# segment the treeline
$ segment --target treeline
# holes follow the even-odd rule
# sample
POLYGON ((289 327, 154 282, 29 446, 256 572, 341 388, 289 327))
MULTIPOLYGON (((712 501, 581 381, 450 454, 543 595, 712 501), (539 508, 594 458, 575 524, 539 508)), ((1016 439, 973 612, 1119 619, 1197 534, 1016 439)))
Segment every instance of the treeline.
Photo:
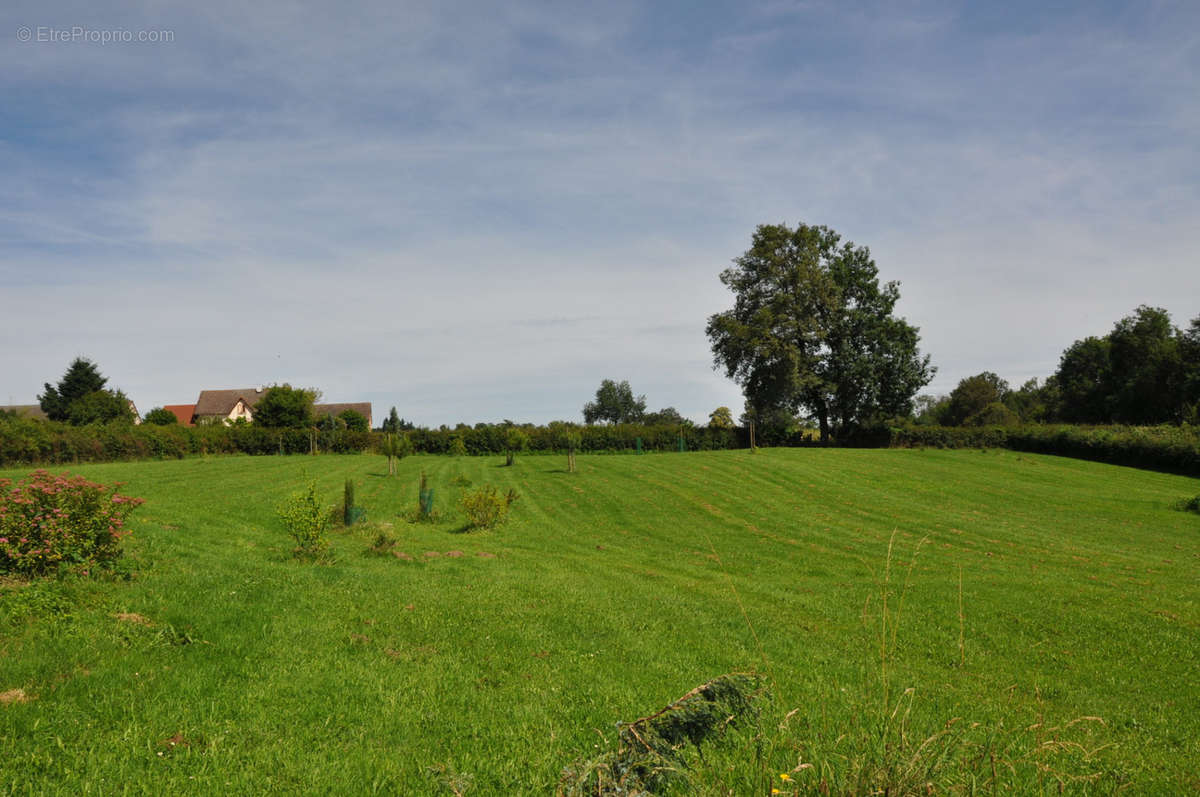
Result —
MULTIPOLYGON (((338 428, 282 428, 243 423, 189 427, 118 422, 81 426, 2 415, 0 419, 0 467, 159 458, 180 458, 191 455, 240 453, 252 455, 378 452, 385 433, 338 428)), ((590 426, 554 422, 547 426, 494 424, 434 429, 416 428, 405 432, 415 453, 477 455, 505 454, 509 449, 509 431, 516 427, 525 433, 527 451, 538 453, 566 453, 568 433, 578 434, 578 451, 591 453, 637 451, 639 440, 643 451, 670 451, 685 450, 712 450, 745 447, 749 441, 744 430, 670 425, 621 424, 590 426)))
POLYGON ((1032 423, 1057 423, 1141 425, 1200 423, 1200 316, 1193 320, 1187 330, 1176 328, 1166 310, 1142 305, 1131 315, 1117 321, 1109 335, 1078 340, 1063 352, 1057 371, 1041 384, 1035 378, 1015 390, 993 372, 985 372, 963 379, 951 394, 942 397, 922 396, 917 399, 916 423, 923 425, 968 426, 1013 426, 1032 423))
POLYGON ((1191 424, 1148 426, 1091 426, 1048 424, 1034 424, 1015 427, 991 426, 967 427, 914 426, 881 427, 866 433, 856 443, 867 446, 921 448, 1003 448, 1025 452, 1063 456, 1127 466, 1167 471, 1200 477, 1200 427, 1191 424))

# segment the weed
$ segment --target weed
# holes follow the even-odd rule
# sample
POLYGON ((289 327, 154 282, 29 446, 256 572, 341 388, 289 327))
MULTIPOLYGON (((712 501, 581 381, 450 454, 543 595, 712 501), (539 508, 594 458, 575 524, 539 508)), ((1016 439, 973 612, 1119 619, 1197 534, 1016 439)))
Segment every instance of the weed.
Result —
POLYGON ((1179 502, 1177 508, 1182 511, 1186 511, 1200 514, 1200 494, 1188 500, 1183 500, 1179 502))
POLYGON ((393 548, 398 544, 398 539, 384 532, 380 532, 368 549, 367 553, 379 556, 383 556, 390 555, 393 548))

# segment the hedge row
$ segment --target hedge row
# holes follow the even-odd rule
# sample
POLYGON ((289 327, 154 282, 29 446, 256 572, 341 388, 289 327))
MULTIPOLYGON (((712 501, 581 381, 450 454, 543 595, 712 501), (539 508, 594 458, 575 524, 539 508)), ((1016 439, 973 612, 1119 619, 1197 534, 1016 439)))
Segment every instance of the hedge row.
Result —
POLYGON ((1006 448, 1014 450, 1071 457, 1128 466, 1161 470, 1200 476, 1200 427, 1185 424, 1181 426, 1164 425, 1148 427, 1110 426, 1034 425, 1018 427, 953 427, 919 426, 891 427, 877 439, 871 440, 871 435, 864 435, 863 443, 899 447, 976 448, 1006 448))
MULTIPOLYGON (((311 433, 302 429, 273 429, 248 424, 195 427, 113 424, 77 427, 51 422, 0 417, 0 467, 159 458, 175 458, 204 453, 241 453, 255 455, 308 453, 314 444, 319 451, 346 453, 378 450, 381 433, 344 431, 311 433)), ((1130 466, 1164 470, 1200 476, 1200 427, 1186 425, 1153 427, 1040 425, 1017 427, 963 427, 907 426, 876 427, 859 433, 849 445, 877 447, 1001 448, 1079 458, 1130 466)), ((547 426, 523 426, 532 453, 565 453, 568 432, 580 435, 580 451, 588 453, 634 451, 640 437, 644 451, 678 451, 682 435, 685 451, 747 448, 747 430, 625 424, 586 426, 553 422, 547 426)), ((451 452, 459 439, 468 455, 504 454, 508 427, 482 424, 476 427, 417 429, 407 432, 416 453, 443 454, 451 452)), ((761 443, 780 445, 814 444, 802 437, 765 440, 761 443)))
MULTIPOLYGON (((591 426, 559 423, 553 423, 547 426, 520 426, 529 438, 529 451, 535 453, 566 453, 567 433, 574 432, 580 436, 580 451, 588 453, 635 451, 639 437, 644 451, 678 451, 682 434, 684 450, 722 450, 748 446, 743 429, 714 429, 706 427, 680 427, 676 425, 647 426, 634 424, 600 425, 591 426)), ((456 438, 461 439, 468 455, 503 454, 506 450, 507 427, 500 425, 481 425, 473 428, 463 427, 456 429, 417 429, 407 432, 416 453, 449 454, 456 438)))
MULTIPOLYGON (((59 423, 0 417, 0 466, 56 464, 159 458, 174 458, 207 453, 264 455, 309 453, 314 444, 318 451, 340 453, 378 451, 381 433, 343 430, 311 433, 302 429, 277 429, 248 425, 190 427, 118 423, 77 427, 59 423)), ((557 423, 546 426, 524 426, 532 453, 565 453, 568 431, 580 434, 582 452, 635 451, 639 437, 645 451, 677 451, 681 433, 679 426, 581 426, 557 423)), ((418 429, 407 432, 416 453, 449 454, 458 438, 469 455, 504 454, 508 428, 497 424, 453 429, 418 429)), ((709 450, 745 447, 742 430, 695 427, 681 430, 685 450, 709 450)))
POLYGON ((365 450, 372 444, 368 433, 343 430, 335 432, 317 432, 314 440, 309 431, 300 429, 270 429, 250 424, 194 427, 142 425, 123 423, 98 424, 78 427, 52 422, 22 419, 0 418, 0 466, 78 463, 155 458, 180 458, 189 455, 211 453, 240 453, 253 454, 308 453, 314 442, 319 450, 342 453, 365 450))

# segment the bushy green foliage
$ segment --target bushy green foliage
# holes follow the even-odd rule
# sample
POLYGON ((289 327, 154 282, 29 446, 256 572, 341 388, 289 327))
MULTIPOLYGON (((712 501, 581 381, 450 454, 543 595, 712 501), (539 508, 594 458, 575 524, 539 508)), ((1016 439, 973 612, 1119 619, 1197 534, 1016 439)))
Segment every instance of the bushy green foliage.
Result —
POLYGON ((513 426, 506 431, 505 439, 506 459, 506 465, 511 466, 513 464, 516 454, 528 450, 530 439, 528 434, 518 427, 513 426))
POLYGON ((977 427, 901 426, 875 429, 871 437, 864 437, 857 441, 860 445, 903 447, 969 448, 1001 448, 1093 460, 1128 466, 1166 470, 1186 474, 1200 475, 1200 427, 1185 425, 1180 426, 1164 425, 1149 427, 1111 426, 1030 425, 1014 427, 986 426, 977 427))
POLYGON ((474 491, 464 494, 461 500, 461 505, 467 517, 470 528, 492 528, 505 520, 512 504, 519 497, 511 488, 506 495, 501 495, 493 485, 485 485, 474 491))
POLYGON ((108 423, 116 421, 129 422, 135 418, 128 399, 121 391, 99 390, 90 393, 70 403, 67 412, 67 419, 70 424, 80 426, 95 423, 108 423))
POLYGON ((726 406, 722 406, 715 409, 710 415, 708 424, 710 428, 719 429, 732 429, 735 425, 730 408, 726 406))
POLYGON ((264 427, 285 428, 309 428, 313 423, 313 406, 317 395, 315 390, 294 388, 288 383, 270 386, 255 406, 253 412, 254 424, 264 427))
POLYGON ((14 484, 10 479, 0 479, 0 572, 27 575, 40 575, 62 566, 69 566, 78 570, 111 565, 120 555, 120 539, 128 534, 124 527, 127 517, 143 500, 122 495, 117 492, 120 485, 107 486, 67 474, 54 475, 44 470, 39 470, 14 484))
POLYGON ((979 421, 991 405, 1000 404, 1010 391, 1007 382, 993 372, 985 372, 962 379, 951 393, 942 422, 948 425, 957 426, 967 424, 969 419, 976 421, 968 425, 984 425, 990 421, 979 421))
POLYGON ((1166 309, 1141 305, 1130 315, 1116 322, 1111 332, 1102 338, 1090 337, 1077 341, 1065 350, 1054 378, 1060 390, 1059 419, 1072 422, 1150 424, 1190 420, 1200 396, 1200 317, 1194 319, 1187 333, 1175 328, 1166 309))
POLYGON ((44 393, 38 397, 40 406, 50 420, 59 421, 67 421, 70 417, 70 408, 73 403, 87 395, 104 389, 107 379, 100 374, 97 365, 85 358, 79 357, 72 362, 56 386, 52 386, 48 383, 44 383, 44 393))
POLYGON ((596 392, 595 400, 586 404, 583 409, 584 422, 589 425, 597 422, 618 423, 635 423, 640 421, 645 413, 646 399, 644 395, 635 397, 628 381, 617 382, 610 379, 604 379, 596 392))
POLYGON ((451 440, 448 454, 455 457, 466 456, 469 452, 462 437, 457 435, 451 440))
POLYGON ((1200 514, 1200 494, 1190 499, 1182 502, 1180 506, 1181 510, 1200 514))
POLYGON ((147 412, 143 418, 143 422, 147 424, 165 426, 176 425, 178 420, 175 414, 162 407, 155 407, 147 412))
POLYGON ((916 392, 934 375, 929 356, 919 354, 917 329, 892 313, 899 298, 898 282, 879 284, 877 268, 868 249, 845 241, 831 228, 800 223, 794 230, 786 225, 760 225, 754 233, 751 248, 734 260, 734 266, 722 272, 719 279, 734 293, 734 308, 710 317, 706 328, 716 365, 741 386, 749 404, 761 415, 772 409, 801 410, 817 419, 823 441, 878 418, 908 415, 916 392))
POLYGON ((328 550, 329 544, 326 532, 329 523, 330 511, 321 501, 317 491, 316 480, 309 482, 306 489, 294 493, 276 508, 276 513, 297 545, 293 552, 297 557, 316 559, 323 557, 328 550))
POLYGON ((369 432, 367 418, 353 409, 348 409, 340 413, 338 417, 344 424, 344 428, 351 431, 364 432, 369 432))
POLYGON ((971 426, 1018 426, 1021 421, 1018 415, 998 400, 985 406, 965 419, 962 425, 971 426))

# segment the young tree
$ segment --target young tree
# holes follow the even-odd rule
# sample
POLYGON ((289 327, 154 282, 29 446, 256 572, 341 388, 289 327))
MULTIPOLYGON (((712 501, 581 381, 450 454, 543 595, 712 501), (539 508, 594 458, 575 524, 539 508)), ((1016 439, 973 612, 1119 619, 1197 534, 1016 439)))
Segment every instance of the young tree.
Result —
POLYGON ((589 425, 601 421, 611 423, 635 423, 640 421, 645 414, 646 398, 642 395, 635 398, 628 381, 616 382, 609 379, 603 379, 597 391, 595 401, 586 403, 583 409, 584 421, 589 425))
POLYGON ((316 390, 293 388, 287 383, 269 387, 253 409, 253 419, 256 424, 269 427, 292 428, 310 428, 313 424, 313 415, 312 408, 317 396, 316 390))
POLYGON ((755 416, 762 417, 777 409, 806 411, 818 421, 822 439, 877 417, 909 415, 916 390, 928 383, 936 371, 918 350, 918 329, 891 314, 900 294, 896 281, 879 286, 877 268, 867 248, 840 242, 840 236, 830 228, 800 224, 794 230, 785 225, 760 225, 754 233, 751 247, 719 276, 736 297, 733 309, 709 317, 707 329, 717 367, 741 385, 755 416))
POLYGON ((396 433, 401 431, 401 419, 399 418, 395 405, 390 410, 389 416, 383 422, 381 426, 381 431, 388 433, 396 433))
POLYGON ((506 465, 513 466, 516 454, 524 451, 528 449, 530 442, 530 437, 525 431, 517 427, 513 426, 508 428, 505 433, 506 465))
POLYGON ((143 419, 144 423, 154 425, 174 425, 178 423, 177 417, 171 412, 162 407, 155 407, 147 412, 143 419))
POLYGON ((78 357, 70 365, 57 386, 52 386, 48 383, 44 384, 45 392, 38 397, 40 406, 50 420, 59 421, 69 421, 70 404, 90 394, 103 390, 107 379, 101 375, 96 365, 86 358, 78 357))

